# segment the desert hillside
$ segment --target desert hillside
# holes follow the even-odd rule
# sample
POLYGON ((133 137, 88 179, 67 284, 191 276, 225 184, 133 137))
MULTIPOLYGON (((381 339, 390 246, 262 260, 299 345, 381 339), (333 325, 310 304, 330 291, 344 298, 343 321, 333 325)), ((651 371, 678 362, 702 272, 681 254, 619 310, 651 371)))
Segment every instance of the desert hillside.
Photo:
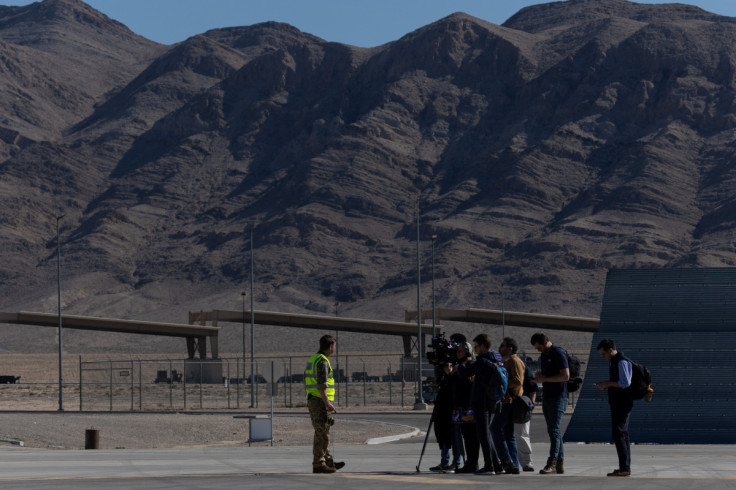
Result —
MULTIPOLYGON (((152 43, 78 0, 44 0, 23 7, 0 7, 0 113, 0 311, 56 312, 56 217, 61 216, 62 306, 68 313, 186 323, 188 311, 242 308, 240 291, 248 291, 251 245, 254 251, 255 301, 257 309, 401 320, 405 309, 416 309, 417 211, 419 227, 423 305, 429 306, 432 238, 437 305, 451 308, 488 308, 597 317, 607 270, 612 268, 727 266, 735 265, 736 27, 734 20, 681 4, 644 5, 622 0, 552 2, 523 9, 500 26, 459 12, 371 50, 329 42, 284 24, 268 23, 205 32, 169 47, 152 43)), ((70 352, 180 351, 182 341, 70 331, 63 345, 70 352)), ((56 340, 52 329, 4 326, 0 348, 16 352, 53 352, 56 340)), ((310 350, 315 336, 285 329, 258 327, 262 350, 310 350)), ((401 350, 400 340, 353 335, 343 339, 347 349, 401 350)), ((240 326, 231 324, 223 332, 223 345, 239 345, 240 326)), ((570 333, 564 340, 584 344, 586 340, 570 333)))

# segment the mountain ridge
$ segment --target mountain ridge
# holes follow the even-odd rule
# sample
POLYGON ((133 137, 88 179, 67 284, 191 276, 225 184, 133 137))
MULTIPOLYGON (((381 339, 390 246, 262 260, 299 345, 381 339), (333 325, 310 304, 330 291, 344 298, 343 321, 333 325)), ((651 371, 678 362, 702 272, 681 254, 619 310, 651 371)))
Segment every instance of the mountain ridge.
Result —
MULTIPOLYGON (((0 121, 0 198, 6 211, 0 218, 0 240, 9 259, 0 267, 1 311, 56 311, 55 217, 62 215, 63 308, 70 313, 185 322, 185 311, 237 308, 250 274, 250 231, 254 235, 256 309, 332 313, 338 304, 342 315, 395 320, 416 306, 417 214, 418 210, 423 305, 429 304, 429 282, 433 269, 438 306, 491 308, 597 317, 607 269, 620 267, 734 266, 734 188, 736 25, 731 19, 682 5, 641 5, 623 0, 569 1, 524 8, 500 26, 458 12, 379 47, 361 48, 328 42, 284 24, 268 23, 208 31, 171 46, 153 44, 117 25, 106 49, 113 51, 115 63, 98 61, 110 72, 82 87, 31 46, 35 26, 46 22, 40 11, 59 9, 57 28, 101 42, 99 32, 88 32, 87 15, 107 23, 78 0, 47 0, 26 11, 23 26, 29 45, 12 43, 18 25, 0 9, 0 48, 14 52, 20 66, 35 59, 43 78, 59 85, 62 95, 33 95, 51 109, 46 127, 0 121), (58 107, 60 100, 79 100, 68 107, 58 107)), ((12 330, 3 345, 16 350, 25 342, 21 329, 12 330)), ((81 335, 68 349, 88 349, 99 343, 81 335)), ((75 43, 68 43, 59 64, 74 59, 75 43)), ((0 106, 9 113, 13 103, 0 92, 0 106)), ((237 343, 234 332, 226 332, 222 344, 237 343)), ((120 339, 118 349, 130 349, 134 341, 120 339)), ((13 73, 0 76, 22 88, 13 73)), ((91 61, 78 72, 94 74, 91 61)))

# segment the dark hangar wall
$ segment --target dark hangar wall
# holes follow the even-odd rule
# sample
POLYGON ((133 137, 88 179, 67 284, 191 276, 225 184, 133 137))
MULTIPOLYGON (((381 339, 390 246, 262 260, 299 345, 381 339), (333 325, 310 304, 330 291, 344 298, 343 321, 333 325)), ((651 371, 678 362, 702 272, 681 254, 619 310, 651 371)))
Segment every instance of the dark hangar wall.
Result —
POLYGON ((613 270, 608 273, 604 295, 599 332, 594 335, 584 382, 575 411, 565 434, 565 441, 586 442, 611 442, 610 414, 606 394, 593 386, 594 382, 608 380, 608 363, 601 358, 596 348, 599 341, 605 338, 612 338, 620 350, 633 360, 648 367, 652 373, 653 401, 636 400, 630 424, 631 443, 656 443, 725 444, 736 443, 736 419, 733 415, 733 408, 736 403, 736 291, 736 268, 704 268, 700 269, 613 270))

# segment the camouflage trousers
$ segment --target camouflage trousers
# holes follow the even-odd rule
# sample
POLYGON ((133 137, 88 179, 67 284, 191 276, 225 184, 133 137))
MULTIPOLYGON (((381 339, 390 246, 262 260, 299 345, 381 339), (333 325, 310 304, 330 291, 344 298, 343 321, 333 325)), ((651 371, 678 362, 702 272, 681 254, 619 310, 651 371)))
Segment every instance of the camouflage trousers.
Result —
POLYGON ((313 450, 313 466, 318 467, 325 463, 330 467, 333 463, 333 458, 330 452, 329 447, 330 428, 334 423, 334 418, 328 413, 323 401, 319 398, 309 398, 308 405, 311 421, 314 429, 313 450))

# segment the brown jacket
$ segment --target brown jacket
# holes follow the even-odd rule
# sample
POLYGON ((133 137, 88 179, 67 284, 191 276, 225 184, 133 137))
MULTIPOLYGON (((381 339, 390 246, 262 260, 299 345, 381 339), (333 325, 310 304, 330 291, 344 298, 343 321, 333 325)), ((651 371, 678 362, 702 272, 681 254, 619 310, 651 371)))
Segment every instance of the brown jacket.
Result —
POLYGON ((502 403, 507 404, 512 402, 514 397, 515 398, 522 395, 523 391, 523 384, 525 369, 524 363, 515 353, 510 358, 503 363, 508 373, 508 385, 506 395, 502 403))

